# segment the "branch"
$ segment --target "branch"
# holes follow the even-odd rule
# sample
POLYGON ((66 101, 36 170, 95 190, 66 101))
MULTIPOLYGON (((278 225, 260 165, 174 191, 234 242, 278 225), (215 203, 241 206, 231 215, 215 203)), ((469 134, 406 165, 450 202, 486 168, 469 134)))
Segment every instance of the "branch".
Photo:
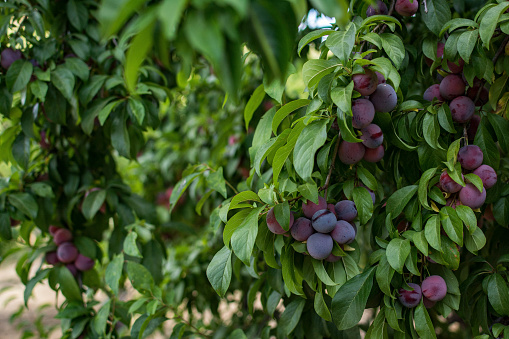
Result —
POLYGON ((338 132, 338 138, 334 149, 330 167, 329 170, 324 186, 321 188, 325 190, 324 196, 326 200, 327 198, 327 192, 329 185, 333 169, 334 169, 336 159, 338 155, 340 142, 341 140, 341 132, 338 132))

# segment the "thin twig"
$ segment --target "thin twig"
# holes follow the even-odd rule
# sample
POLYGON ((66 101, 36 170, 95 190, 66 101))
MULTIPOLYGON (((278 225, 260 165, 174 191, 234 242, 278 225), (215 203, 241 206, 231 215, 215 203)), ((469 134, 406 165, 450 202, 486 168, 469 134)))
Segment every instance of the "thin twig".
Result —
POLYGON ((333 170, 335 165, 335 161, 338 155, 340 142, 341 138, 341 132, 338 132, 338 138, 333 152, 333 156, 331 162, 331 163, 327 177, 324 185, 323 188, 325 191, 324 196, 326 200, 327 198, 327 192, 329 185, 332 173, 333 170))
POLYGON ((235 188, 229 181, 225 179, 225 181, 226 185, 227 185, 233 190, 235 194, 238 194, 239 193, 235 188))
POLYGON ((422 3, 424 7, 424 12, 427 14, 428 13, 427 0, 423 0, 422 3))

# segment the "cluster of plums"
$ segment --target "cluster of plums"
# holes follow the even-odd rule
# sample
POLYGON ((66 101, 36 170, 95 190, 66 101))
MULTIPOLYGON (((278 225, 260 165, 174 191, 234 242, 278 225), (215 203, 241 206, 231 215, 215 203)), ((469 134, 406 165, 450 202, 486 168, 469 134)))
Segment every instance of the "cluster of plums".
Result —
POLYGON ((463 187, 452 179, 446 171, 441 173, 439 184, 442 191, 453 194, 459 192, 458 196, 459 200, 454 197, 450 197, 448 204, 454 207, 460 204, 476 209, 481 207, 484 203, 486 199, 486 190, 494 186, 497 181, 497 175, 494 169, 488 165, 483 165, 483 152, 477 145, 466 145, 459 150, 457 159, 464 171, 470 171, 481 179, 483 187, 482 193, 472 183, 468 183, 463 187))
POLYGON ((51 251, 46 253, 46 259, 47 263, 53 265, 64 264, 75 277, 76 277, 79 271, 87 271, 92 269, 95 264, 94 260, 81 254, 76 246, 72 243, 73 237, 71 231, 65 228, 61 228, 54 226, 49 226, 49 232, 53 237, 53 241, 57 247, 56 251, 51 251))
MULTIPOLYGON (((327 204, 325 198, 319 196, 319 203, 316 204, 310 201, 303 202, 302 207, 303 217, 299 217, 294 223, 294 217, 291 213, 289 228, 290 235, 296 240, 300 242, 306 242, 307 251, 310 256, 318 260, 326 260, 330 262, 338 261, 341 258, 332 254, 335 240, 340 246, 352 243, 357 235, 357 228, 353 221, 357 218, 357 210, 354 202, 349 200, 342 200, 335 204, 327 204)), ((266 217, 267 225, 270 231, 276 234, 283 234, 287 233, 276 220, 274 208, 271 208, 266 217)), ((374 193, 372 196, 374 202, 374 193)))
MULTIPOLYGON (((398 14, 408 17, 412 16, 417 13, 419 6, 419 0, 397 0, 394 8, 398 14)), ((369 17, 375 15, 388 15, 389 11, 387 6, 382 0, 377 0, 374 5, 369 6, 366 12, 366 16, 369 17)))
POLYGON ((407 283, 414 290, 399 289, 399 296, 398 298, 402 305, 408 308, 416 307, 423 298, 423 303, 426 308, 430 308, 434 306, 436 302, 444 299, 447 293, 447 286, 445 280, 440 276, 436 275, 432 275, 423 280, 421 286, 414 283, 407 283))
POLYGON ((376 112, 390 112, 397 106, 397 95, 393 87, 387 83, 384 77, 381 73, 373 71, 369 69, 365 69, 365 74, 353 74, 354 89, 364 97, 352 101, 352 126, 356 129, 360 130, 362 143, 353 143, 346 141, 342 141, 338 154, 339 158, 343 163, 351 165, 356 163, 363 159, 369 162, 378 162, 383 158, 385 151, 383 144, 383 133, 381 129, 378 125, 372 123, 376 112))

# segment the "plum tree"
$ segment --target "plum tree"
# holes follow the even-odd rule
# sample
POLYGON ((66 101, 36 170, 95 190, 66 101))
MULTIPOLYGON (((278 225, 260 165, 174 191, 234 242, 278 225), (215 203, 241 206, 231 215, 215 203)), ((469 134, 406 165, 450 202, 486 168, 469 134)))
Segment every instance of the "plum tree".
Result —
POLYGON ((342 141, 339 149, 338 156, 341 162, 351 165, 356 163, 360 161, 363 157, 365 152, 365 146, 361 143, 351 143, 346 141, 342 141))
POLYGON ((65 263, 70 263, 75 261, 79 253, 78 250, 74 244, 69 242, 65 242, 58 246, 57 251, 57 257, 60 262, 65 263))
POLYGON ((380 146, 382 144, 383 140, 383 133, 381 129, 378 125, 374 124, 371 124, 361 129, 362 134, 360 138, 364 141, 362 143, 368 148, 376 148, 380 146))
POLYGON ((481 178, 483 185, 486 189, 488 189, 492 187, 496 184, 498 177, 497 179, 497 174, 493 168, 491 166, 487 165, 481 165, 472 172, 477 175, 481 178))
POLYGON ((366 11, 366 17, 369 17, 375 15, 386 15, 388 14, 388 10, 387 6, 383 1, 379 0, 377 0, 375 4, 374 5, 370 5, 366 11))
POLYGON ((53 240, 54 242, 57 246, 63 243, 71 241, 73 238, 73 236, 70 230, 63 228, 62 228, 55 232, 53 240))
MULTIPOLYGON (((275 207, 271 208, 267 214, 266 218, 266 222, 269 229, 272 233, 277 234, 283 234, 288 232, 284 230, 276 219, 275 214, 274 208, 275 207)), ((294 222, 294 218, 293 213, 290 213, 290 217, 289 228, 291 228, 294 222)))
POLYGON ((406 17, 412 16, 417 13, 419 5, 419 1, 417 0, 397 0, 395 6, 395 8, 396 12, 403 16, 408 16, 406 17))
POLYGON ((0 54, 0 65, 6 70, 8 70, 12 64, 13 63, 18 60, 22 58, 22 54, 21 51, 12 49, 13 48, 4 48, 0 54))
POLYGON ((344 244, 349 244, 354 241, 356 234, 355 230, 352 225, 348 222, 343 220, 340 220, 335 223, 335 226, 331 233, 331 237, 339 244, 343 245, 344 244))
POLYGON ((290 232, 293 238, 298 241, 306 241, 315 231, 311 224, 311 220, 308 219, 303 217, 299 217, 294 223, 291 229, 290 228, 290 232))
POLYGON ((333 241, 332 237, 328 234, 318 233, 313 233, 307 240, 307 250, 310 256, 318 260, 322 260, 327 258, 331 253, 333 249, 333 241))
POLYGON ((467 145, 460 148, 458 154, 458 158, 457 156, 458 161, 464 169, 469 170, 474 170, 482 164, 483 160, 483 153, 479 146, 475 145, 467 145))
POLYGON ((327 209, 323 209, 325 210, 320 210, 315 213, 312 218, 312 225, 314 229, 318 232, 323 233, 327 233, 331 232, 334 228, 337 220, 336 215, 327 209))
POLYGON ((327 203, 324 197, 319 196, 318 199, 319 203, 317 204, 313 203, 312 201, 308 200, 304 203, 303 201, 302 206, 302 210, 307 219, 311 219, 315 213, 319 210, 322 210, 327 208, 327 203))
POLYGON ((444 100, 440 94, 440 84, 434 84, 429 87, 426 90, 423 95, 423 99, 428 101, 432 101, 435 97, 438 101, 444 101, 444 100))
POLYGON ((354 83, 354 89, 362 95, 365 96, 369 96, 377 89, 378 79, 376 75, 373 71, 369 69, 365 69, 365 74, 356 74, 351 77, 354 83))
POLYGON ((420 286, 414 283, 408 283, 408 286, 412 288, 414 290, 407 290, 403 288, 400 288, 398 292, 399 292, 398 300, 400 301, 402 305, 408 308, 413 308, 417 306, 419 304, 422 297, 422 292, 420 286))
POLYGON ((51 251, 46 253, 45 258, 46 262, 51 265, 55 265, 59 263, 58 257, 57 256, 57 252, 55 251, 51 251))
POLYGON ((448 193, 455 193, 461 190, 462 186, 451 178, 447 172, 448 171, 443 171, 440 176, 440 180, 439 182, 442 189, 444 191, 448 193))
POLYGON ((91 258, 85 256, 80 253, 77 257, 74 263, 75 267, 80 271, 86 271, 90 270, 94 267, 95 263, 95 261, 91 258))
POLYGON ((370 100, 364 99, 356 99, 358 100, 353 100, 352 105, 352 127, 359 129, 363 128, 367 126, 372 122, 375 115, 375 109, 373 105, 370 100))
POLYGON ((354 220, 357 216, 358 212, 356 206, 354 202, 350 200, 342 200, 335 204, 336 217, 337 215, 338 220, 342 220, 350 222, 354 220))
POLYGON ((380 112, 389 112, 393 110, 397 105, 397 99, 398 101, 397 95, 394 89, 391 85, 384 83, 386 84, 380 84, 376 87, 376 91, 370 96, 370 100, 373 104, 375 108, 375 111, 380 112))
POLYGON ((440 93, 443 98, 447 100, 451 100, 457 97, 464 95, 466 86, 461 76, 454 74, 450 74, 445 77, 440 83, 439 90, 440 88, 440 93))
POLYGON ((450 104, 450 108, 451 114, 453 121, 460 123, 465 123, 469 121, 475 113, 475 106, 473 102, 469 97, 465 96, 459 96, 452 100, 450 104))
POLYGON ((421 285, 422 294, 429 300, 435 302, 442 300, 446 296, 447 292, 447 286, 445 280, 440 276, 436 275, 432 275, 424 279, 421 285))
POLYGON ((486 199, 486 190, 484 187, 481 193, 472 183, 467 183, 465 187, 460 190, 459 197, 462 204, 471 208, 474 209, 480 208, 484 203, 486 199))
POLYGON ((383 145, 381 145, 376 148, 367 148, 365 149, 365 153, 363 159, 368 162, 374 163, 378 162, 383 158, 385 153, 385 149, 383 145))

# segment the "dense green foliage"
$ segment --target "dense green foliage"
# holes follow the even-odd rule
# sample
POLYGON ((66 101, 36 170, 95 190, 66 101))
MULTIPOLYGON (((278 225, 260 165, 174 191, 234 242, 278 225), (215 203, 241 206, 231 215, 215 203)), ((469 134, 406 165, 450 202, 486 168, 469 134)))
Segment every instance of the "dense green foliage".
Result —
MULTIPOLYGON (((45 281, 65 298, 57 304, 63 338, 143 338, 158 330, 173 338, 191 337, 230 338, 360 338, 361 332, 368 338, 487 338, 509 335, 509 245, 509 115, 507 83, 509 68, 509 2, 464 0, 378 1, 380 8, 368 8, 370 1, 286 0, 187 0, 19 1, 0 3, 0 148, 0 229, 2 262, 14 256, 27 303, 36 284, 45 281), (337 19, 335 24, 314 30, 305 24, 316 11, 337 19)), ((41 328, 38 335, 45 338, 47 329, 41 328)))

